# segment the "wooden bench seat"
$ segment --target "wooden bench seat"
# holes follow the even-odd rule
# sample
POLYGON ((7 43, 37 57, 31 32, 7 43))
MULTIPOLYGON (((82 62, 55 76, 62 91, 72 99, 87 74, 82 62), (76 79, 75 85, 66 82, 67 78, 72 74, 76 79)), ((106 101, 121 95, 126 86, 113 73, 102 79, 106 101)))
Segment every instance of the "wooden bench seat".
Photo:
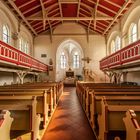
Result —
POLYGON ((0 98, 2 98, 2 96, 6 96, 10 98, 15 97, 13 96, 18 96, 19 99, 23 97, 24 96, 37 96, 37 102, 38 100, 37 107, 37 113, 41 114, 41 115, 43 118, 43 126, 45 129, 46 125, 46 124, 48 120, 49 115, 51 115, 53 111, 54 108, 53 99, 52 91, 50 89, 46 90, 48 89, 44 90, 40 90, 36 89, 38 90, 33 89, 33 92, 30 88, 30 90, 26 89, 28 90, 23 89, 25 90, 13 89, 15 90, 10 91, 12 90, 8 91, 9 90, 4 91, 0 91, 0 98))
POLYGON ((128 86, 121 85, 109 83, 82 83, 81 82, 77 83, 78 88, 77 86, 76 88, 77 94, 79 98, 80 102, 84 107, 85 103, 86 93, 88 96, 88 92, 93 91, 91 90, 102 91, 113 91, 111 92, 118 91, 140 91, 140 86, 130 86, 132 85, 128 86), (80 86, 80 90, 79 88, 80 86))
MULTIPOLYGON (((15 125, 15 121, 13 122, 11 131, 20 130, 26 130, 26 132, 31 129, 28 127, 32 125, 30 124, 35 124, 34 122, 28 121, 29 116, 34 116, 30 113, 32 112, 32 107, 29 107, 30 105, 27 100, 28 100, 32 97, 36 97, 36 103, 37 101, 35 112, 37 113, 35 114, 40 114, 38 118, 43 117, 43 126, 46 127, 46 125, 48 118, 49 114, 52 115, 52 113, 58 101, 60 95, 62 94, 63 90, 63 82, 55 83, 48 83, 44 82, 46 83, 35 83, 31 84, 15 85, 10 85, 2 87, 1 85, 0 90, 0 109, 9 109, 12 114, 13 114, 20 117, 20 115, 16 115, 17 114, 19 114, 19 112, 23 114, 22 116, 27 119, 27 122, 28 128, 23 126, 22 124, 22 128, 17 127, 17 129, 14 127, 18 124, 15 125), (16 108, 18 108, 18 110, 13 110, 16 108), (23 100, 23 98, 26 98, 26 100, 23 100), (25 103, 25 107, 24 105, 25 103)), ((34 139, 35 140, 33 137, 36 137, 34 133, 32 133, 32 140, 34 139)))
MULTIPOLYGON (((101 111, 100 109, 98 110, 99 106, 98 108, 96 108, 98 122, 99 130, 99 139, 103 140, 107 140, 111 138, 109 138, 109 133, 112 132, 117 132, 122 131, 125 135, 126 128, 125 130, 125 126, 123 122, 123 117, 125 116, 125 112, 130 109, 133 109, 137 111, 140 118, 140 98, 132 98, 132 97, 127 99, 125 98, 121 100, 119 98, 115 99, 106 99, 106 97, 102 97, 102 99, 100 103, 101 105, 101 111)), ((121 140, 121 135, 119 135, 119 136, 121 140)), ((116 137, 115 135, 114 137, 116 137)))
POLYGON ((118 98, 119 100, 128 99, 130 98, 131 100, 131 97, 135 98, 139 98, 140 96, 140 92, 119 92, 121 91, 117 92, 118 91, 114 92, 93 92, 89 93, 88 97, 86 99, 85 107, 85 111, 90 121, 94 128, 94 123, 93 125, 94 120, 94 116, 96 113, 94 112, 96 107, 97 107, 100 105, 96 103, 99 101, 101 101, 101 99, 104 95, 108 100, 108 98, 111 99, 115 99, 113 98, 117 99, 118 98))
POLYGON ((22 96, 22 98, 18 96, 11 96, 13 97, 7 96, 0 96, 0 108, 1 112, 4 108, 4 110, 9 110, 14 120, 11 126, 11 131, 19 130, 23 130, 31 133, 31 140, 39 139, 39 131, 40 119, 40 115, 37 114, 36 109, 37 105, 37 101, 35 96, 22 96))

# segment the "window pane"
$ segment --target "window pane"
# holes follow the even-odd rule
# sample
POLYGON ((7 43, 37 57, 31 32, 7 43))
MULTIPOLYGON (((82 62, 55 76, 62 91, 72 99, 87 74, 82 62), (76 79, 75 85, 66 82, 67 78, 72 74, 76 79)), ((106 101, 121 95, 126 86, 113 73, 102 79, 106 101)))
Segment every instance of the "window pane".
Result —
POLYGON ((66 68, 66 57, 63 52, 60 57, 60 65, 62 69, 66 68))
POLYGON ((115 51, 115 44, 113 40, 111 43, 111 53, 114 53, 115 51))
POLYGON ((121 41, 119 36, 116 37, 115 46, 115 51, 116 51, 120 50, 121 42, 121 41))
POLYGON ((78 53, 75 53, 74 57, 73 55, 73 68, 79 68, 80 64, 79 60, 80 60, 78 53))
POLYGON ((5 43, 9 43, 9 29, 7 25, 3 25, 3 40, 5 43))
POLYGON ((130 32, 129 43, 133 43, 133 42, 137 41, 137 25, 135 24, 130 28, 130 32))

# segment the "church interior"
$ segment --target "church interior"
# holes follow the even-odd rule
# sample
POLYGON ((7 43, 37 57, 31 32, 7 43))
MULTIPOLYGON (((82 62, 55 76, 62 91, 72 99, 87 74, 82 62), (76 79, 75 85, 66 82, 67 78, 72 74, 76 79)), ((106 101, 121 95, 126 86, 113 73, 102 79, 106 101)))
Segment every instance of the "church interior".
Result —
POLYGON ((140 0, 0 0, 0 140, 92 140, 140 140, 140 47, 140 0))

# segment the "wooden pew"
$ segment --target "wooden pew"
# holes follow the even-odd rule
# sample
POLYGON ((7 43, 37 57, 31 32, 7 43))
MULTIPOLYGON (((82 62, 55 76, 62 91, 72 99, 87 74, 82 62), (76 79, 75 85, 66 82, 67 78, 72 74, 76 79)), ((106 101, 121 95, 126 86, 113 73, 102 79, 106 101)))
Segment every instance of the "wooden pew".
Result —
MULTIPOLYGON (((139 112, 139 118, 140 116, 140 97, 129 97, 121 99, 122 98, 115 99, 117 98, 111 99, 110 100, 110 96, 107 100, 106 97, 103 97, 101 101, 101 109, 97 110, 98 119, 99 129, 99 139, 102 140, 106 140, 110 139, 110 135, 114 135, 116 131, 118 137, 120 137, 120 139, 124 139, 125 132, 125 127, 123 121, 123 117, 125 116, 125 112, 130 109, 130 108, 135 110, 139 112), (120 135, 118 134, 121 133, 120 135), (124 132, 124 135, 121 134, 123 134, 124 132)), ((116 137, 116 135, 113 136, 116 137)))
POLYGON ((37 103, 36 96, 21 96, 23 97, 15 96, 0 96, 0 110, 9 110, 11 113, 11 115, 13 118, 14 119, 12 124, 11 127, 11 131, 20 130, 25 130, 29 132, 31 132, 31 139, 29 140, 33 140, 40 139, 39 134, 40 116, 36 112, 37 103))
POLYGON ((2 110, 0 114, 0 139, 3 140, 1 139, 6 140, 10 140, 10 131, 11 125, 13 121, 13 119, 10 115, 10 112, 7 110, 2 110))
POLYGON ((104 91, 106 92, 93 92, 89 93, 88 100, 86 105, 86 109, 85 111, 93 128, 95 127, 94 121, 95 123, 95 118, 94 118, 96 115, 96 108, 99 107, 100 107, 100 102, 103 96, 105 96, 108 100, 108 98, 111 99, 117 98, 119 99, 120 97, 120 100, 125 99, 125 98, 128 99, 131 97, 140 97, 140 92, 130 92, 132 91, 128 92, 130 91, 126 92, 119 92, 121 91, 117 92, 118 91, 114 92, 108 92, 104 91))
POLYGON ((41 89, 50 88, 48 87, 52 88, 53 94, 53 104, 54 102, 53 106, 55 107, 59 99, 59 98, 63 91, 63 82, 40 82, 42 83, 38 82, 40 83, 28 83, 22 84, 18 85, 20 84, 10 85, 2 86, 0 87, 0 91, 6 89, 12 89, 10 90, 17 89, 38 89, 39 87, 39 89, 43 88, 41 89))
POLYGON ((44 90, 38 89, 23 89, 25 90, 20 89, 16 89, 12 90, 14 89, 10 90, 12 89, 9 90, 7 89, 3 91, 0 91, 0 97, 3 96, 9 96, 9 98, 15 96, 19 96, 19 98, 22 98, 22 96, 37 96, 37 102, 38 100, 37 108, 37 112, 39 115, 40 113, 42 117, 43 115, 43 128, 45 128, 48 120, 49 115, 51 115, 53 110, 52 94, 52 93, 51 89, 44 89, 46 90, 42 89, 44 90))
POLYGON ((48 111, 50 112, 50 116, 51 115, 54 108, 55 108, 58 101, 59 97, 63 91, 63 83, 61 82, 59 83, 49 83, 49 86, 48 83, 27 84, 19 85, 4 86, 4 88, 2 87, 0 87, 0 97, 3 98, 3 96, 7 96, 9 98, 17 96, 20 98, 23 96, 37 96, 37 98, 36 98, 38 102, 36 110, 36 113, 43 114, 44 122, 43 126, 45 127, 48 119, 48 111))
POLYGON ((110 89, 106 88, 108 89, 92 89, 87 91, 89 92, 85 92, 83 95, 83 105, 82 103, 83 108, 85 111, 88 117, 90 114, 90 110, 91 112, 90 108, 93 106, 94 102, 94 99, 96 95, 101 96, 114 96, 119 95, 123 96, 125 95, 129 96, 131 95, 136 96, 140 95, 140 89, 134 89, 136 88, 132 89, 133 88, 129 89, 125 88, 127 89, 118 88, 110 89))
POLYGON ((118 91, 128 91, 129 88, 129 91, 135 91, 133 90, 138 91, 140 91, 140 86, 130 86, 132 85, 128 86, 123 85, 108 83, 90 83, 78 82, 77 85, 76 89, 77 93, 78 96, 81 104, 82 104, 83 108, 85 108, 86 98, 87 96, 88 98, 88 92, 89 92, 96 89, 96 91, 106 91, 104 90, 108 91, 112 91, 112 92, 117 90, 118 91))
POLYGON ((126 140, 140 140, 140 126, 139 125, 140 117, 139 120, 134 110, 127 110, 126 113, 126 115, 123 119, 125 125, 126 131, 126 140))

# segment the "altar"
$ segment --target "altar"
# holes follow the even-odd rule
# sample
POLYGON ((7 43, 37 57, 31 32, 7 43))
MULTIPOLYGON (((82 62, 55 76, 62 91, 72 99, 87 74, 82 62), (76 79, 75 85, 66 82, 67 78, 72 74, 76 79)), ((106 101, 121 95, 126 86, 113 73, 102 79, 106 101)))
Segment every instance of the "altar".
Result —
POLYGON ((66 70, 66 74, 64 80, 64 85, 71 86, 75 86, 76 80, 75 79, 74 70, 73 72, 70 68, 67 72, 66 70))

